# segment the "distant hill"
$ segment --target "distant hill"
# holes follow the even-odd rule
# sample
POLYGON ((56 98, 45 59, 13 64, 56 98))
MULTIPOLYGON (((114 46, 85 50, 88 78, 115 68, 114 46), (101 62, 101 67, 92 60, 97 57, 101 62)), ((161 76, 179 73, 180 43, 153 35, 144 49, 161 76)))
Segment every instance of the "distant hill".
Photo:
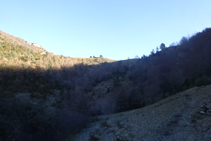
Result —
MULTIPOLYGON (((108 59, 103 57, 91 58, 73 58, 60 55, 55 55, 41 48, 27 44, 24 40, 17 38, 2 32, 0 38, 0 108, 0 140, 10 140, 10 137, 21 140, 37 140, 41 138, 44 140, 59 140, 63 139, 68 135, 77 133, 92 121, 94 116, 113 114, 145 107, 149 107, 151 105, 187 89, 194 87, 201 87, 211 84, 211 28, 207 28, 189 38, 183 37, 177 45, 166 47, 165 44, 161 44, 160 48, 157 52, 153 52, 148 56, 143 55, 141 58, 118 61, 108 59)), ((123 126, 120 121, 118 129, 123 126)), ((93 140, 99 138, 91 135, 93 140)), ((172 133, 157 133, 166 135, 172 133)), ((110 126, 105 123, 104 126, 110 126)))

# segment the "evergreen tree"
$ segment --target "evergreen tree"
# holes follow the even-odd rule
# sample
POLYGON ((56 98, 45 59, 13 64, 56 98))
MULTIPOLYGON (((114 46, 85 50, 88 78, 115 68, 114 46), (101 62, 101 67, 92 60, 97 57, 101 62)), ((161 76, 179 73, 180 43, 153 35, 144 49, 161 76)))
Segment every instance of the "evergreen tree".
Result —
POLYGON ((161 43, 160 47, 161 51, 165 49, 166 48, 164 43, 161 43))

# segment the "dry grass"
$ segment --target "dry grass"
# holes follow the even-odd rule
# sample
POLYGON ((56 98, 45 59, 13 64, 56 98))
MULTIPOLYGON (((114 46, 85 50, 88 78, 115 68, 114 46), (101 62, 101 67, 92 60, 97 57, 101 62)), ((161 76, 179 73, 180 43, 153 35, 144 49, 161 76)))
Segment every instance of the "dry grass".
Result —
POLYGON ((26 44, 28 43, 24 40, 18 37, 16 37, 12 35, 10 35, 0 30, 0 35, 1 37, 5 37, 7 39, 11 41, 11 43, 18 45, 21 45, 34 50, 36 53, 40 52, 45 51, 45 49, 36 47, 32 45, 26 44))
POLYGON ((32 68, 36 68, 36 66, 42 67, 44 69, 51 69, 49 68, 60 69, 66 67, 66 68, 71 67, 77 64, 90 65, 97 65, 103 63, 107 63, 114 62, 114 60, 112 60, 105 58, 99 58, 101 57, 95 58, 75 58, 67 57, 60 55, 54 55, 53 53, 49 53, 43 48, 36 47, 32 45, 27 44, 27 42, 22 39, 8 34, 1 31, 0 32, 0 65, 3 66, 7 66, 11 67, 11 66, 15 67, 22 66, 25 68, 31 67, 32 68), (40 53, 42 53, 45 52, 47 53, 41 55, 40 53))

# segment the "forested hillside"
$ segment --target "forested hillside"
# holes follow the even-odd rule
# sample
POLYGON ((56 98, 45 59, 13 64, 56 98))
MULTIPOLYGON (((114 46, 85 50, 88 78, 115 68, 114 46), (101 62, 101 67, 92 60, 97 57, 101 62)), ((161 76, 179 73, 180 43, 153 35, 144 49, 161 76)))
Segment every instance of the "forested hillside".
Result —
POLYGON ((0 128, 0 140, 9 140, 13 139, 20 140, 36 140, 40 138, 44 140, 57 140, 62 139, 67 135, 73 133, 85 125, 89 123, 90 117, 105 114, 111 114, 119 112, 143 107, 156 102, 180 91, 196 86, 211 84, 211 28, 208 28, 203 31, 194 35, 190 38, 183 37, 178 45, 168 47, 162 46, 161 51, 153 52, 148 56, 144 56, 139 59, 132 59, 121 61, 114 61, 102 57, 94 58, 74 58, 58 55, 54 55, 44 50, 41 52, 36 51, 31 48, 15 43, 12 38, 7 37, 1 33, 0 38, 0 128))

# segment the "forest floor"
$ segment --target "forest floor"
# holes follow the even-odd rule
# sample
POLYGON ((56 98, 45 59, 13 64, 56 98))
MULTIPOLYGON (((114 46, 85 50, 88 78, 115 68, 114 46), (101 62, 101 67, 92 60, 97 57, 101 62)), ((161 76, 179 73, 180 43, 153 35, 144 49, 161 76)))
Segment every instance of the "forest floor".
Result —
POLYGON ((178 141, 176 140, 183 141, 211 141, 211 115, 207 114, 203 115, 200 112, 201 104, 204 103, 206 104, 208 108, 211 108, 211 85, 202 87, 195 87, 182 92, 176 94, 158 102, 154 104, 138 109, 120 113, 109 115, 98 116, 94 118, 87 128, 84 129, 73 137, 71 137, 65 140, 84 141, 135 141, 139 140, 140 141, 178 141))

